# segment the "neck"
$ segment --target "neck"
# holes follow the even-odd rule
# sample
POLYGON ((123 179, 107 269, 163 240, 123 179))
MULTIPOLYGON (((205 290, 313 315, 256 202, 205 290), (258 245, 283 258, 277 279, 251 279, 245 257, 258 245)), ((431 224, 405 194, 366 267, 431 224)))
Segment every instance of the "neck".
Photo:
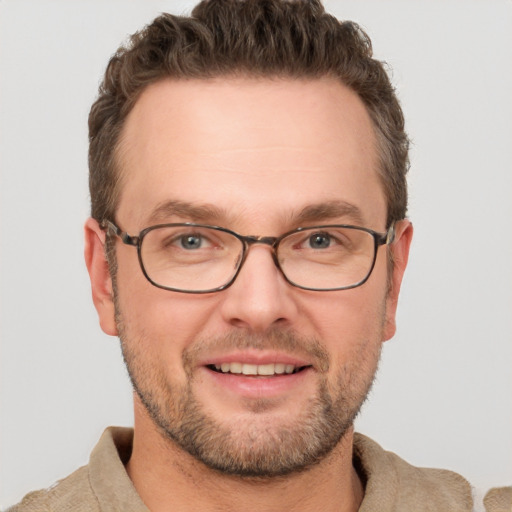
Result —
POLYGON ((184 512, 200 510, 207 512, 221 509, 226 512, 244 510, 248 512, 265 510, 269 512, 287 510, 297 512, 317 511, 334 512, 357 512, 363 497, 363 487, 352 464, 353 429, 349 430, 334 450, 319 463, 305 471, 281 477, 260 479, 239 477, 222 474, 205 466, 162 435, 148 416, 143 406, 136 404, 134 441, 132 455, 126 467, 128 474, 141 498, 152 512, 169 511, 172 503, 172 510, 179 510, 184 512))

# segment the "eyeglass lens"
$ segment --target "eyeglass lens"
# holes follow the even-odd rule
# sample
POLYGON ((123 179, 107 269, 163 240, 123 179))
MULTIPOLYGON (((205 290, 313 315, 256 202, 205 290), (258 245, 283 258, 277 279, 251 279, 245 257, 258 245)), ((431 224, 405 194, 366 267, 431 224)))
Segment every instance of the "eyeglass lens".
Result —
MULTIPOLYGON (((212 228, 189 226, 166 226, 152 229, 145 233, 140 250, 141 261, 146 274, 154 284, 171 289, 194 292, 217 289, 229 283, 236 274, 242 261, 245 248, 243 241, 231 233, 212 228)), ((291 283, 301 287, 322 290, 350 287, 366 279, 372 268, 375 255, 375 241, 372 234, 361 229, 345 227, 325 227, 300 230, 287 235, 280 240, 276 249, 278 262, 282 272, 291 283)))

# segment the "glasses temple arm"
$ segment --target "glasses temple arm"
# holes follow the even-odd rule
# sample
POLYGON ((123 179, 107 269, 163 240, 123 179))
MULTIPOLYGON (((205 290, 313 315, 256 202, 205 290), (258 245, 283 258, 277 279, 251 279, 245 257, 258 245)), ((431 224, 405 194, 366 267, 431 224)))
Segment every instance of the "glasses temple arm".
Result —
POLYGON ((109 230, 119 237, 124 244, 129 245, 137 246, 139 242, 139 236, 130 236, 127 232, 123 231, 116 225, 112 221, 106 220, 101 223, 101 225, 104 229, 109 230))

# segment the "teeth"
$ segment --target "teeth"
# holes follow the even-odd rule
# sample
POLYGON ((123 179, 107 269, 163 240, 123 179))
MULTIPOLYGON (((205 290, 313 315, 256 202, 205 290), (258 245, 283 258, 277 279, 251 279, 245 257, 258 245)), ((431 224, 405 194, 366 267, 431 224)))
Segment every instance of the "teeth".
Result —
POLYGON ((215 364, 215 369, 224 373, 228 373, 248 375, 255 375, 268 376, 285 374, 292 374, 297 368, 293 365, 280 363, 272 364, 274 363, 259 365, 234 362, 232 363, 215 364))
POLYGON ((257 368, 258 371, 258 375, 273 375, 275 372, 275 365, 273 364, 267 364, 265 365, 259 365, 257 368))
POLYGON ((276 374, 283 374, 285 371, 285 365, 286 364, 278 363, 274 365, 274 370, 276 374))
POLYGON ((257 365, 247 364, 243 364, 242 367, 242 373, 245 375, 257 375, 258 373, 258 367, 257 365))
POLYGON ((232 373, 238 374, 242 373, 242 366, 244 366, 240 363, 230 363, 229 366, 229 371, 232 373))

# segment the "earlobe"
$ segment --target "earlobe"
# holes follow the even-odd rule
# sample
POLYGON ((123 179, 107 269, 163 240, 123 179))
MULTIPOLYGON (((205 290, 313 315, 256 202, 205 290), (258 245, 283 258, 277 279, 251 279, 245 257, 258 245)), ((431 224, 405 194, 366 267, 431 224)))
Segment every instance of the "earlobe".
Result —
POLYGON ((407 264, 413 232, 413 227, 410 221, 406 220, 401 220, 397 225, 396 230, 395 241, 390 245, 388 250, 392 251, 393 263, 393 268, 391 272, 389 289, 386 304, 386 322, 384 330, 384 341, 388 340, 393 337, 396 331, 396 313, 399 295, 402 281, 407 264))
POLYGON ((104 250, 105 234, 95 219, 89 218, 84 225, 85 245, 84 253, 86 264, 90 278, 93 302, 98 313, 101 328, 107 334, 114 336, 118 335, 115 319, 115 309, 113 299, 113 295, 112 282, 104 250))

